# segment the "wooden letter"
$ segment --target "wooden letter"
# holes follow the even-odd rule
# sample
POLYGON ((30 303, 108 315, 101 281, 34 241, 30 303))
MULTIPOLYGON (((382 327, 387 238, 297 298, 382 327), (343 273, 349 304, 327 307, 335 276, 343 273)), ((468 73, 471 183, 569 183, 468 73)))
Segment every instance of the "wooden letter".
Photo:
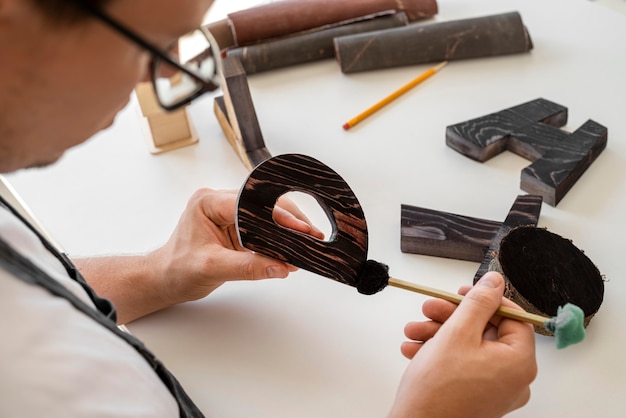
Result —
POLYGON ((446 145, 471 158, 483 162, 504 151, 508 150, 534 162, 521 172, 521 189, 529 193, 541 195, 548 204, 555 207, 606 146, 608 132, 606 128, 589 119, 581 128, 570 134, 558 128, 567 122, 567 108, 543 99, 538 99, 482 117, 447 127, 446 134, 446 145))
MULTIPOLYGON (((570 302, 580 307, 586 316, 583 324, 587 325, 598 310, 603 299, 604 285, 602 277, 595 265, 568 240, 537 226, 543 199, 539 196, 527 195, 517 197, 505 220, 501 223, 415 207, 402 204, 402 251, 406 252, 482 262, 473 279, 474 284, 489 270, 499 271, 505 278, 505 289, 504 296, 514 301, 527 311, 549 317, 556 316, 558 307, 570 302)), ((551 335, 544 327, 535 326, 535 331, 540 334, 551 335)))
POLYGON ((240 191, 237 210, 236 225, 242 246, 258 253, 274 258, 345 284, 356 286, 358 275, 367 257, 368 237, 365 217, 357 198, 346 182, 334 171, 320 162, 308 156, 296 154, 287 154, 274 157, 262 163, 254 169, 240 191), (333 229, 328 241, 321 240, 306 234, 295 231, 279 225, 274 221, 272 213, 278 198, 289 191, 297 191, 307 193, 314 197, 328 216, 333 229))
POLYGON ((541 196, 531 195, 518 196, 505 219, 492 239, 479 268, 474 278, 474 283, 487 272, 494 255, 498 253, 502 239, 513 229, 518 227, 527 226, 537 227, 540 214, 542 201, 541 196))
POLYGON ((401 252, 419 254, 478 262, 482 261, 487 250, 501 223, 497 222, 418 207, 402 204, 401 209, 401 252))
POLYGON ((406 253, 410 253, 481 262, 479 269, 475 276, 480 277, 488 270, 493 253, 498 251, 500 242, 503 236, 514 227, 525 225, 537 226, 540 213, 542 200, 540 196, 525 195, 517 197, 504 222, 493 221, 438 211, 407 205, 401 205, 401 250, 406 253))

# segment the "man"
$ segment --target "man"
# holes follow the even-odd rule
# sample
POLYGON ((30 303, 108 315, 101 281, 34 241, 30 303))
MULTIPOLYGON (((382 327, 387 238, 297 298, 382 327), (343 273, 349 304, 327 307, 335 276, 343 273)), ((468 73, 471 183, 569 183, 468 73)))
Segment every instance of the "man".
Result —
MULTIPOLYGON (((233 221, 236 193, 203 189, 192 195, 168 243, 146 255, 73 260, 81 276, 65 256, 57 253, 4 202, 0 202, 0 323, 3 339, 0 349, 0 417, 154 417, 203 416, 172 375, 137 340, 115 327, 166 307, 205 297, 227 280, 285 278, 293 267, 249 252, 238 246, 233 221)), ((110 125, 139 80, 155 79, 156 93, 164 107, 175 108, 216 87, 209 60, 201 53, 187 65, 177 59, 178 38, 198 27, 212 0, 0 0, 0 173, 53 163, 68 149, 110 125), (177 86, 161 82, 177 73, 177 86)), ((403 378, 389 417, 498 417, 525 404, 530 396, 529 386, 535 376, 534 334, 531 325, 492 316, 500 304, 515 305, 503 299, 503 279, 496 273, 489 273, 473 288, 460 289, 468 298, 458 307, 439 299, 426 302, 422 309, 430 321, 408 324, 404 332, 411 341, 402 344, 401 353, 412 359, 403 378)), ((321 237, 321 233, 290 203, 284 200, 276 209, 276 220, 285 226, 321 237)))

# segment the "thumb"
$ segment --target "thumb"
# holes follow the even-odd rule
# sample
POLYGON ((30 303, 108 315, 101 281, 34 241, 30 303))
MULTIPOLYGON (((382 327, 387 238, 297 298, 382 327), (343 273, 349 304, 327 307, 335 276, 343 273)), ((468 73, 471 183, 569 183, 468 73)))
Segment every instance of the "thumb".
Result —
POLYGON ((481 278, 469 291, 452 315, 446 323, 453 332, 459 332, 471 338, 476 337, 482 340, 482 335, 487 324, 501 304, 504 290, 504 278, 498 273, 492 271, 485 274, 481 278))
POLYGON ((234 280, 257 280, 269 278, 284 278, 288 276, 290 272, 294 270, 288 265, 282 262, 253 252, 227 250, 229 251, 222 252, 220 258, 221 262, 216 263, 213 267, 213 273, 227 281, 234 280))

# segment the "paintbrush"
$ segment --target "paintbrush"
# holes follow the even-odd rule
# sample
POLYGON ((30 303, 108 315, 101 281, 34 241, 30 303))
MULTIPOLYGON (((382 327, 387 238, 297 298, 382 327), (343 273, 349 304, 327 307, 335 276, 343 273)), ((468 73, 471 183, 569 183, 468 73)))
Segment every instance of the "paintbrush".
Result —
MULTIPOLYGON (((308 156, 297 154, 285 154, 268 159, 255 168, 240 191, 237 204, 236 228, 241 245, 251 251, 271 257, 356 288, 359 293, 371 295, 391 286, 447 300, 457 304, 461 303, 463 296, 389 277, 389 266, 367 258, 367 226, 364 214, 356 197, 345 181, 334 171, 322 163, 308 156), (278 225, 273 217, 273 209, 279 197, 288 192, 297 191, 309 193, 316 198, 328 216, 333 228, 330 239, 326 241, 278 225)), ((556 317, 550 318, 501 306, 495 314, 543 327, 555 335, 558 349, 581 341, 585 336, 583 311, 575 305, 567 304, 559 308, 556 317)))

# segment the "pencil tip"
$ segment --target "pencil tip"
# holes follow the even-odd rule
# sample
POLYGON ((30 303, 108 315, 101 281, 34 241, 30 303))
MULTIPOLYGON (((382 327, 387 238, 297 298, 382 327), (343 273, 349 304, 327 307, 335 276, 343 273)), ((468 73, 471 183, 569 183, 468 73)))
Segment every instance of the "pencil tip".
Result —
POLYGON ((439 71, 441 69, 445 66, 447 65, 448 61, 444 61, 434 67, 435 72, 439 71))
POLYGON ((343 126, 343 129, 347 131, 348 130, 352 127, 351 126, 349 123, 345 123, 343 126))

